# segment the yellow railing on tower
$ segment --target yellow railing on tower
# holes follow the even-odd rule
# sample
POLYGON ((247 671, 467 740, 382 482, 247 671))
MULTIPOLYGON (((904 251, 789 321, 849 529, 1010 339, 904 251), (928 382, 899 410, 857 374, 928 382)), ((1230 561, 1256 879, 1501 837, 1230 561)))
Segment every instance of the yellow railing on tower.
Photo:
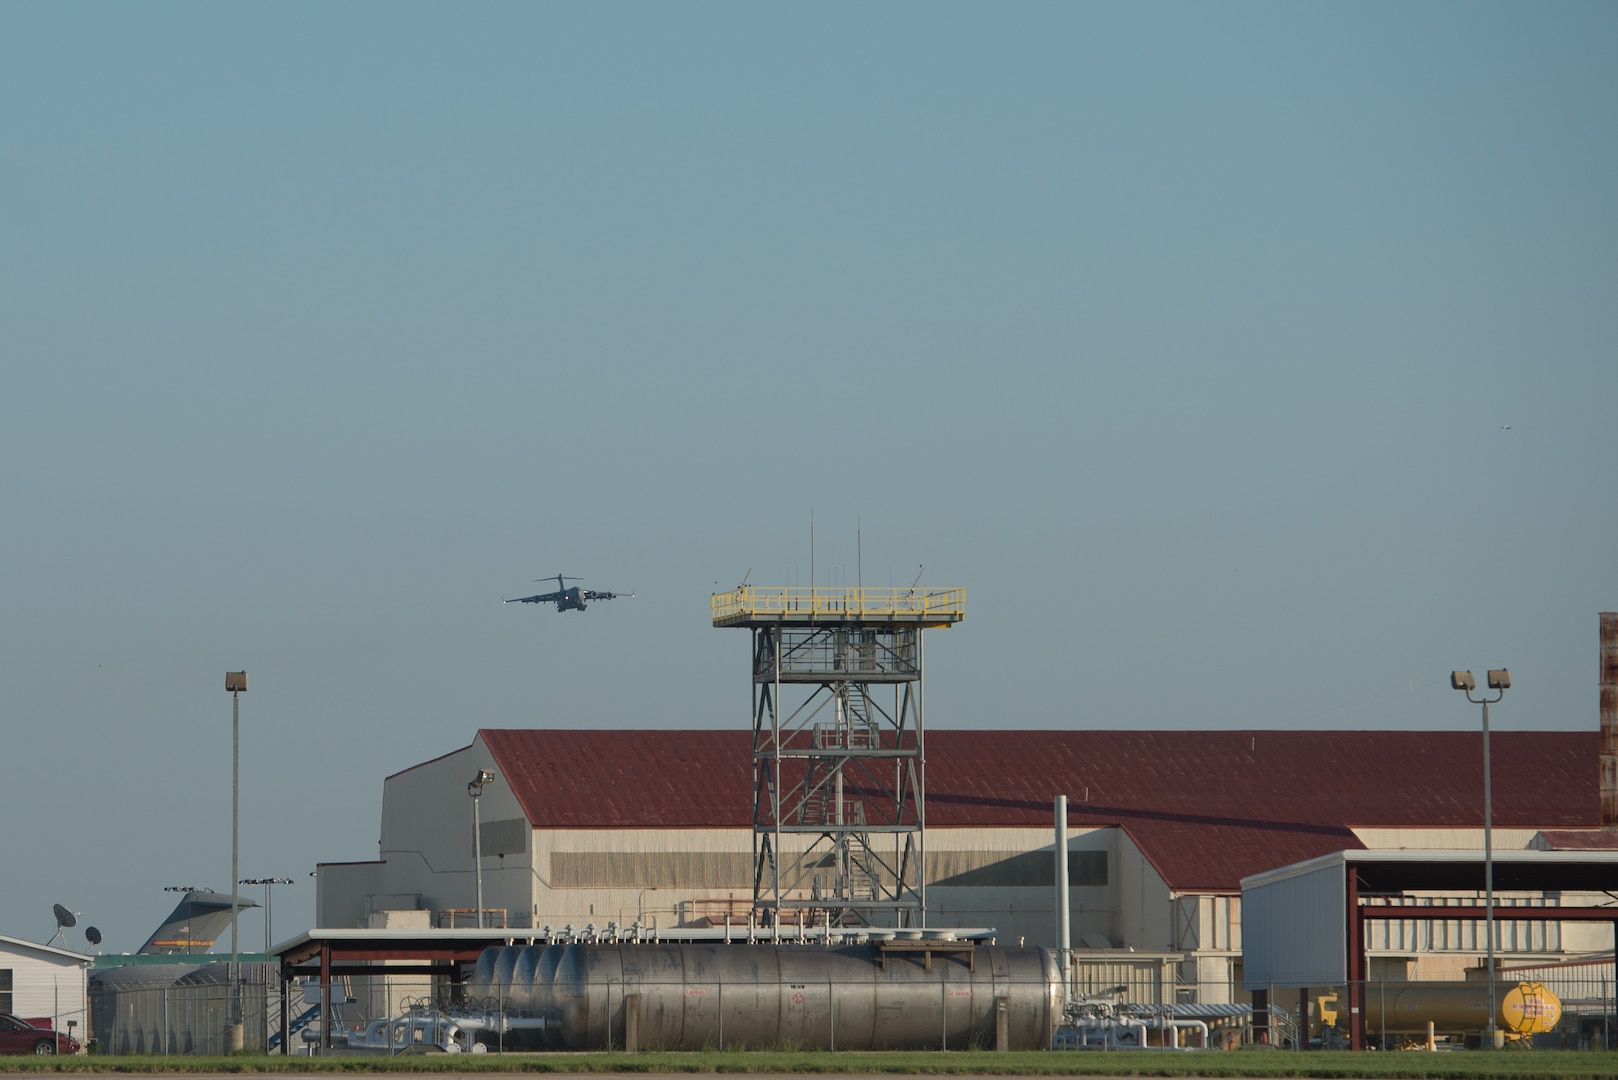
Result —
POLYGON ((964 619, 965 588, 880 587, 788 587, 742 586, 711 595, 712 623, 721 626, 746 625, 753 622, 885 622, 914 623, 926 626, 947 626, 964 619))

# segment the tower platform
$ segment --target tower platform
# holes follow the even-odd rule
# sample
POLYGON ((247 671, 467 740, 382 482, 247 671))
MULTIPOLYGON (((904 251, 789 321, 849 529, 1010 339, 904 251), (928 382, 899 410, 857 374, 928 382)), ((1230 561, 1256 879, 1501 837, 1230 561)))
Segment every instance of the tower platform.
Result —
POLYGON ((784 587, 744 586, 711 595, 712 624, 716 627, 817 626, 910 627, 933 628, 952 626, 964 619, 965 588, 856 587, 784 587))

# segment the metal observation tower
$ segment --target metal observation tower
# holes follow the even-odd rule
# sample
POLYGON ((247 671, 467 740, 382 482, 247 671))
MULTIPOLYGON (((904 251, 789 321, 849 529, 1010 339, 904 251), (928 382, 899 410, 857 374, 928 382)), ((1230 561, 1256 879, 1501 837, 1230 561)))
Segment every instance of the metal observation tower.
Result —
POLYGON ((712 625, 752 630, 753 905, 762 924, 920 928, 925 910, 925 776, 922 630, 953 625, 964 619, 964 588, 779 588, 744 586, 711 595, 712 625))

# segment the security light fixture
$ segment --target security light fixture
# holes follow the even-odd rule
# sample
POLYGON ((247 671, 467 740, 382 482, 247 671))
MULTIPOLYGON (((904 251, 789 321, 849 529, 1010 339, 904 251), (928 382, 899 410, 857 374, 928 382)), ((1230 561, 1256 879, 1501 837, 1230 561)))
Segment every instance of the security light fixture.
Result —
POLYGON ((1475 679, 1470 671, 1452 671, 1451 682, 1453 689, 1469 691, 1475 689, 1475 679))
POLYGON ((480 769, 473 781, 468 783, 467 790, 473 801, 473 823, 476 914, 477 927, 481 929, 484 925, 481 850, 481 832, 479 810, 479 800, 485 786, 495 780, 496 775, 493 770, 480 769))
POLYGON ((1502 691, 1511 687, 1511 679, 1509 670, 1503 669, 1489 670, 1487 674, 1487 680, 1489 688, 1502 691))

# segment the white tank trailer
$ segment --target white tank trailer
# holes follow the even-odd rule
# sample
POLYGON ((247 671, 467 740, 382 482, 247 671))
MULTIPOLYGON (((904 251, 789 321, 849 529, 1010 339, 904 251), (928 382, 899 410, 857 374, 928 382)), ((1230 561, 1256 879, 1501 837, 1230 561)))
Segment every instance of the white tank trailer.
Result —
POLYGON ((511 1023, 502 1044, 509 1049, 598 1049, 629 1046, 643 1050, 693 1050, 744 1046, 839 1050, 900 1049, 1048 1049, 1062 1014, 1062 986, 1054 955, 1045 948, 1011 948, 962 942, 929 954, 918 941, 900 949, 880 945, 626 943, 496 947, 484 950, 466 987, 468 1006, 539 1022, 511 1023))

